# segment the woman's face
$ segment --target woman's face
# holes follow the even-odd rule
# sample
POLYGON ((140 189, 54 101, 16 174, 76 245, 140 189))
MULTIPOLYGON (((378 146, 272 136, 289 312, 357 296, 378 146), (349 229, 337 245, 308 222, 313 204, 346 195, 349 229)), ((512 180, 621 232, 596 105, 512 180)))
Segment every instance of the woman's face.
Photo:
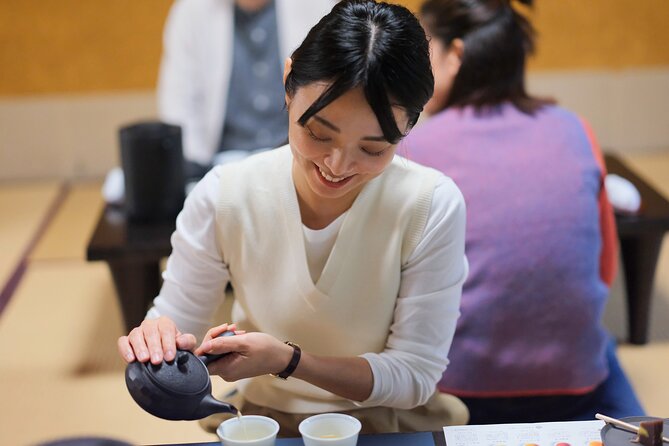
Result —
MULTIPOLYGON (((309 119, 303 127, 297 122, 300 117, 323 92, 329 85, 325 83, 314 83, 298 89, 292 97, 287 97, 289 120, 289 137, 291 149, 294 157, 293 177, 299 197, 309 203, 322 204, 328 202, 337 206, 349 206, 366 183, 382 173, 392 160, 397 146, 386 141, 376 117, 368 103, 361 88, 355 88, 340 96, 309 119)), ((393 110, 398 127, 402 130, 407 129, 408 119, 405 112, 396 106, 393 110)))

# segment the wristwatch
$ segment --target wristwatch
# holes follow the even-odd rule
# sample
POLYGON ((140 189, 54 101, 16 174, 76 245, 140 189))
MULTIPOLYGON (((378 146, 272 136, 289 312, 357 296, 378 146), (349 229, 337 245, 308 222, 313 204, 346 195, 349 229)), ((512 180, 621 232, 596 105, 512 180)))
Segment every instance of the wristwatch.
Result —
POLYGON ((288 341, 284 343, 294 348, 293 349, 293 354, 291 359, 288 365, 284 370, 277 374, 272 374, 272 376, 285 380, 294 372, 298 365, 301 357, 301 349, 299 345, 295 343, 288 341))

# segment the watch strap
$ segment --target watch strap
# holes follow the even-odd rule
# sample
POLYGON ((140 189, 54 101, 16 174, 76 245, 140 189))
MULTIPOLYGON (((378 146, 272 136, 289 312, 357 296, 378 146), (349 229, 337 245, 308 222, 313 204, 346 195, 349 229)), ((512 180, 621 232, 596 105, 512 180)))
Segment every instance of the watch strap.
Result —
POLYGON ((285 369, 279 373, 274 376, 284 380, 291 376, 297 367, 299 363, 301 356, 301 349, 299 345, 289 341, 287 341, 284 343, 292 347, 293 347, 293 354, 289 363, 285 369))

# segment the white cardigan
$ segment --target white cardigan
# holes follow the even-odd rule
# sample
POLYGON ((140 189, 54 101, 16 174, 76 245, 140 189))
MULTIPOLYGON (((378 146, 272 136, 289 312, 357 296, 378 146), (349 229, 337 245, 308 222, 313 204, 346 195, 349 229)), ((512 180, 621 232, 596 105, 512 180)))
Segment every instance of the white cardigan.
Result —
MULTIPOLYGON (((375 318, 369 319, 370 331, 374 326, 374 340, 357 332, 365 325, 351 326, 352 340, 344 332, 331 337, 322 319, 315 320, 315 314, 300 317, 304 305, 284 305, 274 300, 278 295, 267 296, 267 310, 255 305, 252 312, 247 312, 248 299, 236 300, 232 318, 244 328, 266 330, 280 338, 301 341, 307 351, 318 353, 328 352, 333 355, 362 356, 369 362, 374 378, 374 386, 369 399, 360 404, 335 398, 300 398, 297 394, 305 394, 299 383, 285 383, 286 389, 277 388, 276 380, 258 377, 240 385, 249 401, 287 412, 302 413, 352 409, 358 405, 409 408, 422 404, 431 396, 448 362, 447 357, 457 320, 462 286, 468 272, 464 251, 465 209, 463 197, 452 181, 439 174, 419 230, 402 246, 402 264, 392 305, 375 307, 378 311, 375 318), (320 324, 320 343, 312 345, 316 340, 294 332, 300 324, 320 324), (272 321, 284 310, 290 308, 299 322, 275 327, 272 321), (378 338, 379 329, 386 337, 378 338)), ((246 283, 239 283, 239 275, 244 276, 244 261, 229 258, 240 238, 251 238, 266 247, 270 256, 275 237, 302 237, 296 199, 283 200, 285 187, 268 188, 264 181, 255 181, 251 185, 264 189, 248 200, 276 200, 283 216, 290 217, 290 231, 277 221, 274 229, 256 237, 257 222, 245 222, 243 231, 230 229, 233 234, 218 233, 222 228, 216 214, 223 211, 221 203, 223 180, 228 169, 241 169, 270 156, 272 165, 284 170, 284 174, 263 175, 270 180, 290 181, 290 167, 274 161, 287 147, 248 158, 240 164, 215 167, 191 192, 177 221, 177 229, 172 238, 173 252, 168 261, 162 289, 147 317, 170 316, 181 330, 201 336, 207 328, 225 321, 212 321, 215 311, 224 296, 224 290, 232 274, 236 288, 244 295, 246 283)), ((281 272, 278 280, 295 280, 295 298, 303 291, 322 299, 322 294, 334 290, 334 295, 343 295, 337 287, 348 285, 345 273, 342 278, 330 266, 326 266, 316 285, 320 291, 315 291, 301 249, 311 250, 306 244, 296 243, 299 247, 276 255, 289 269, 281 272)), ((359 207, 354 204, 344 222, 340 234, 350 234, 352 222, 367 222, 368 218, 361 218, 359 207)), ((374 258, 369 264, 389 265, 394 262, 399 269, 400 260, 393 255, 388 258, 374 258)), ((378 200, 363 203, 373 218, 383 217, 387 211, 376 214, 378 200)), ((363 260, 359 249, 351 249, 347 259, 357 266, 363 260)), ((372 233, 384 224, 375 221, 364 227, 372 233)), ((358 198, 363 199, 369 186, 383 179, 379 178, 369 183, 358 198)), ((225 212, 226 219, 237 218, 237 212, 225 212)), ((347 311, 348 305, 338 310, 335 301, 331 312, 347 311)), ((398 207, 403 201, 404 193, 397 193, 398 207)), ((393 163, 409 164, 406 160, 398 159, 393 163)), ((339 246, 337 257, 341 258, 343 247, 339 246)), ((267 205, 257 209, 261 214, 267 205)))
MULTIPOLYGON (((165 27, 163 39, 163 50, 158 83, 158 106, 160 120, 182 126, 185 159, 206 165, 210 163, 219 143, 225 117, 228 89, 232 66, 234 0, 176 0, 169 14, 165 27)), ((290 56, 321 17, 328 13, 337 1, 331 0, 275 0, 281 60, 290 56)))

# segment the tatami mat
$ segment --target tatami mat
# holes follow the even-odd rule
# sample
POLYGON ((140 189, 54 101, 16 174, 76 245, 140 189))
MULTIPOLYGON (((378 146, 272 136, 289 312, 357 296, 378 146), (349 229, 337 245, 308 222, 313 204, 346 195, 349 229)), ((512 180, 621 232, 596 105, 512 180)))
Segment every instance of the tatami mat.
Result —
MULTIPOLYGON (((216 439, 202 431, 196 423, 173 423, 160 420, 145 413, 131 399, 124 385, 124 364, 116 352, 116 340, 123 332, 120 313, 109 274, 104 263, 62 262, 32 262, 0 322, 0 393, 5 401, 13 401, 11 407, 3 405, 0 411, 0 444, 30 444, 50 438, 90 434, 111 436, 140 444, 211 441, 216 439)), ((221 393, 231 386, 214 377, 215 387, 221 393)))
POLYGON ((0 290, 2 289, 24 254, 34 235, 60 191, 60 182, 42 182, 38 183, 0 183, 0 290))
POLYGON ((619 346, 619 357, 622 365, 633 385, 647 413, 657 417, 669 418, 669 388, 666 384, 667 380, 667 370, 669 370, 669 342, 652 342, 644 346, 623 345, 619 346))
POLYGON ((74 183, 69 186, 68 194, 54 219, 31 255, 31 260, 77 259, 85 261, 86 247, 100 212, 103 206, 103 201, 100 190, 101 182, 91 182, 89 183, 74 183))
POLYGON ((161 420, 146 413, 134 403, 126 390, 122 373, 112 373, 78 377, 56 377, 48 375, 48 368, 43 368, 10 374, 4 373, 0 385, 3 403, 2 415, 0 419, 0 444, 10 446, 26 446, 57 438, 92 435, 113 438, 136 444, 161 444, 216 441, 216 436, 203 431, 196 422, 177 422, 161 420))
POLYGON ((101 347, 114 343, 123 330, 121 318, 109 272, 103 263, 63 262, 33 262, 6 308, 0 323, 0 353, 3 359, 0 363, 0 371, 17 371, 48 366, 50 373, 65 374, 117 370, 120 365, 115 357, 108 357, 109 350, 101 347))

